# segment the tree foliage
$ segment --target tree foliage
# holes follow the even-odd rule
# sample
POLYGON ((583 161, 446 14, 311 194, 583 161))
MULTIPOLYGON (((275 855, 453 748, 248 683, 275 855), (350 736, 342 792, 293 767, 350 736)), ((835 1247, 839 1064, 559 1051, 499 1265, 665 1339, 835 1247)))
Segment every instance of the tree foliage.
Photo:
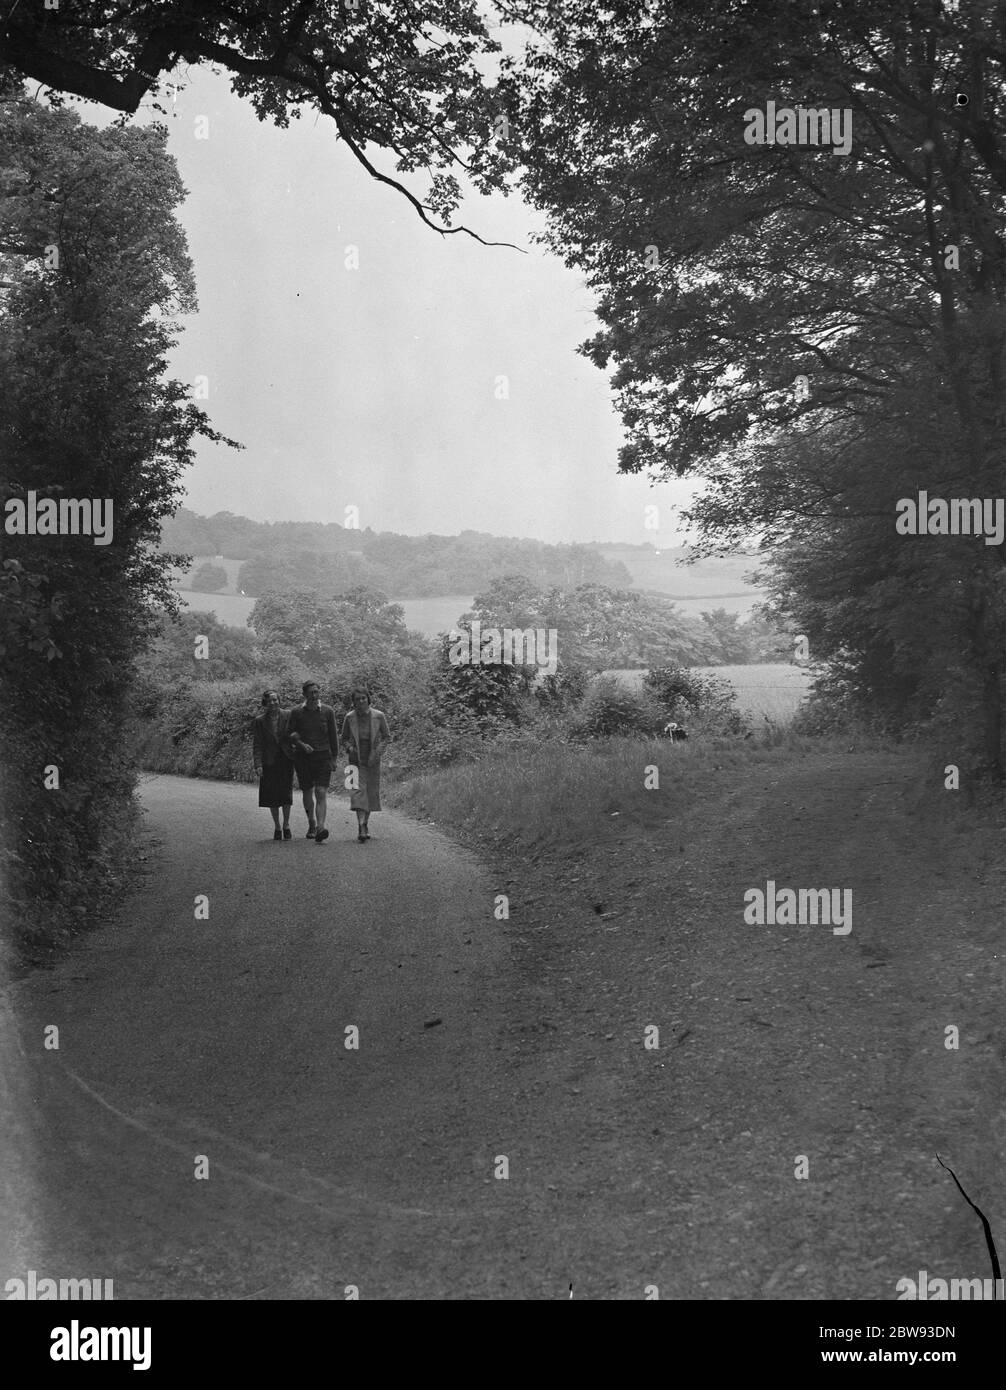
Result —
POLYGON ((872 698, 884 685, 903 719, 933 717, 955 660, 966 672, 957 717, 971 718, 985 767, 1002 776, 1003 548, 894 535, 896 502, 916 494, 993 498, 1003 493, 1006 248, 1002 211, 1006 182, 1006 9, 964 0, 951 10, 935 0, 796 0, 782 7, 774 0, 674 0, 601 9, 518 1, 512 10, 550 40, 522 63, 511 62, 507 86, 531 198, 550 215, 547 242, 597 290, 602 328, 582 349, 600 368, 610 368, 628 438, 619 460, 624 472, 702 476, 708 486, 691 513, 704 532, 700 551, 760 535, 786 567, 775 610, 810 636, 812 653, 839 660, 872 698), (777 107, 851 112, 851 150, 745 141, 746 113, 766 110, 777 107), (962 620, 954 637, 942 618, 953 610, 962 620))
POLYGON ((477 618, 487 626, 518 629, 539 628, 556 630, 560 663, 581 666, 597 671, 609 668, 638 667, 669 660, 701 662, 716 658, 717 644, 703 624, 686 617, 668 600, 634 591, 593 583, 575 585, 568 589, 540 587, 523 575, 506 575, 478 594, 465 621, 477 618))
POLYGON ((140 668, 146 678, 171 683, 187 680, 207 681, 240 679, 259 670, 261 661, 255 637, 247 630, 220 623, 214 613, 185 611, 176 618, 165 616, 148 650, 141 659, 140 668), (205 649, 206 656, 196 655, 205 649))
POLYGON ((135 113, 146 98, 163 101, 171 83, 184 86, 186 66, 205 64, 229 74, 233 90, 252 104, 259 118, 284 127, 308 110, 329 117, 340 139, 372 177, 397 189, 427 223, 446 233, 467 232, 467 227, 445 225, 460 200, 460 174, 484 192, 498 186, 505 150, 495 138, 498 107, 483 70, 499 50, 473 0, 354 0, 236 0, 227 4, 188 0, 140 0, 136 3, 77 0, 50 10, 37 3, 10 6, 0 32, 0 61, 58 95, 74 94, 127 114, 135 113), (427 174, 428 190, 423 198, 410 191, 401 179, 417 171, 427 174), (381 170, 373 160, 374 150, 392 154, 397 177, 381 170))
POLYGON ((220 592, 227 586, 228 578, 226 569, 205 561, 195 572, 191 579, 191 589, 196 592, 220 592))
POLYGON ((111 542, 98 545, 90 535, 3 535, 3 603, 0 607, 0 660, 5 690, 0 723, 5 750, 4 824, 5 884, 14 921, 40 939, 81 914, 113 877, 115 828, 128 820, 133 779, 128 758, 129 693, 135 661, 151 629, 153 606, 175 603, 166 577, 170 558, 156 553, 160 522, 176 506, 180 474, 191 457, 194 434, 218 437, 180 384, 164 376, 179 314, 195 307, 192 271, 175 211, 183 192, 161 128, 94 131, 69 112, 52 112, 26 98, 8 77, 0 86, 0 377, 0 489, 5 500, 44 497, 98 500, 111 506, 111 542), (45 768, 58 768, 58 787, 45 788, 45 768))
POLYGON ((248 620, 254 630, 265 662, 291 652, 308 667, 349 669, 357 667, 382 666, 397 659, 407 664, 425 657, 429 649, 423 639, 405 629, 402 605, 388 603, 384 594, 358 586, 342 594, 328 597, 308 589, 265 595, 258 599, 248 620))

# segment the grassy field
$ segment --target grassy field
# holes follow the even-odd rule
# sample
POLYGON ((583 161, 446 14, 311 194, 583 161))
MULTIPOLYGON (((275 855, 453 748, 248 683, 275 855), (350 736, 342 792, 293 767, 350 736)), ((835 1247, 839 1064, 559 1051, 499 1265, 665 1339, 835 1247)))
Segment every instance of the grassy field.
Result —
POLYGON ((223 593, 203 593, 180 589, 179 593, 184 605, 197 612, 213 612, 223 624, 244 628, 256 601, 254 597, 223 593))
MULTIPOLYGON (((783 723, 792 719, 801 701, 808 691, 811 679, 806 669, 786 664, 762 664, 699 667, 693 668, 701 674, 715 676, 730 682, 736 691, 739 708, 756 723, 783 723)), ((616 676, 629 687, 636 689, 641 688, 645 670, 614 670, 604 673, 616 676)))
POLYGON ((405 625, 410 630, 416 630, 428 637, 435 637, 438 633, 448 631, 471 605, 472 596, 446 596, 442 597, 411 599, 395 599, 405 609, 405 625))
MULTIPOLYGON (((447 631, 470 605, 472 598, 463 596, 445 596, 447 597, 397 600, 405 611, 405 624, 411 630, 417 630, 430 638, 442 631, 447 631)), ((214 612, 220 622, 234 626, 245 627, 250 613, 256 601, 254 597, 230 593, 202 593, 180 589, 180 595, 185 605, 197 612, 214 612)))
MULTIPOLYGON (((752 587, 747 578, 760 564, 760 556, 740 554, 700 560, 690 565, 677 563, 690 552, 681 547, 650 551, 613 546, 600 548, 606 559, 621 561, 631 573, 633 586, 683 600, 715 600, 728 597, 748 598, 752 604, 760 599, 761 591, 752 587)), ((714 601, 711 607, 728 606, 714 601)))
MULTIPOLYGON (((707 596, 685 597, 676 594, 673 599, 675 606, 683 616, 698 620, 702 613, 722 609, 731 614, 738 614, 741 620, 746 619, 756 604, 760 603, 764 597, 762 591, 752 588, 742 593, 707 596)), ((660 597, 666 599, 668 595, 661 592, 660 597)), ((649 590, 655 594, 659 591, 649 590)))

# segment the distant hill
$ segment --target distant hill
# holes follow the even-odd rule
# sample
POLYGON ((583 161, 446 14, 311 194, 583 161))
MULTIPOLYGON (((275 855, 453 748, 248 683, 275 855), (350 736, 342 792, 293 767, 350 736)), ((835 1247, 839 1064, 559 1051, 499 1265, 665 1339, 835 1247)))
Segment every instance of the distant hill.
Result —
POLYGON ((320 587, 336 593, 361 582, 406 605, 408 625, 432 634, 449 626, 494 576, 520 572, 539 585, 568 589, 588 581, 673 598, 687 615, 698 618, 701 612, 721 608, 745 618, 764 593, 746 580, 762 560, 756 552, 678 564, 691 553, 684 547, 592 543, 562 546, 468 531, 453 537, 407 537, 395 533, 348 529, 333 523, 260 523, 224 511, 208 518, 183 507, 163 527, 161 549, 194 556, 189 569, 176 571, 175 583, 193 609, 216 612, 220 621, 243 625, 257 595, 271 588, 320 587), (205 562, 224 567, 229 583, 217 594, 192 594, 187 580, 205 562))
POLYGON ((622 563, 607 560, 597 547, 579 544, 565 545, 465 531, 455 536, 405 536, 397 533, 345 528, 335 523, 261 523, 223 511, 207 518, 183 507, 162 526, 161 550, 240 563, 236 579, 229 573, 228 592, 241 591, 250 596, 297 587, 324 588, 336 593, 361 583, 392 598, 428 598, 478 592, 492 579, 507 574, 523 574, 539 586, 569 588, 586 583, 631 588, 632 576, 622 563))

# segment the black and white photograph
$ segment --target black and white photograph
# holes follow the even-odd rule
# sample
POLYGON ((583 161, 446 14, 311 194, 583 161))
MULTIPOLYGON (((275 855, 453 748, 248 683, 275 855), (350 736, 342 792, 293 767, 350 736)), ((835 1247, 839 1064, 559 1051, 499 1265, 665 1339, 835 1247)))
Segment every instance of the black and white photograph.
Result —
POLYGON ((337 1328, 318 1302, 672 1302, 679 1352, 724 1367, 758 1326, 761 1364, 810 1371, 831 1361, 979 1367, 1006 1242, 1006 5, 984 0, 0 0, 0 1192, 0 1299, 41 1305, 4 1321, 37 1367, 94 1362, 101 1372, 198 1370, 193 1320, 217 1309, 254 1371, 256 1325, 337 1328))

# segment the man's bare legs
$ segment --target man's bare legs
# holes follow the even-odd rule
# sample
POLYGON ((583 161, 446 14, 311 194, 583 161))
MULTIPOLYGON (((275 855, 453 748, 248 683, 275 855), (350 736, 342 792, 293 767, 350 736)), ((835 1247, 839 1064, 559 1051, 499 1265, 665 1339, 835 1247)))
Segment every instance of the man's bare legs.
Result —
POLYGON ((308 787, 301 790, 304 808, 309 820, 309 834, 315 833, 317 826, 315 812, 314 788, 308 787))

